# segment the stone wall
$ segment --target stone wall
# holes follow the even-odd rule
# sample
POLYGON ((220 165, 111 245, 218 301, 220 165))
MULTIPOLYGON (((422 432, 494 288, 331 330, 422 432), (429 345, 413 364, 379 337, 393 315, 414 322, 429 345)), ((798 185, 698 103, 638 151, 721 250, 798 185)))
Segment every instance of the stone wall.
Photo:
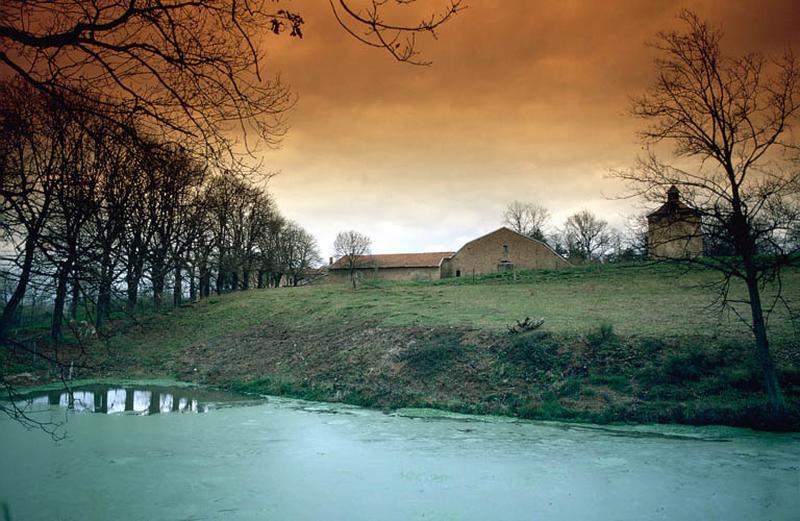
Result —
POLYGON ((448 277, 469 276, 481 274, 494 273, 506 270, 551 269, 569 266, 568 262, 543 243, 526 237, 506 228, 502 228, 468 243, 451 257, 442 262, 441 277, 448 277))
MULTIPOLYGON (((436 280, 440 278, 438 267, 417 267, 409 268, 399 267, 397 268, 362 268, 356 269, 356 276, 363 280, 378 279, 400 281, 419 281, 436 280)), ((350 282, 350 274, 349 270, 338 270, 330 270, 326 280, 332 282, 350 282)))
POLYGON ((703 255, 704 247, 701 231, 701 221, 699 216, 663 216, 665 217, 650 220, 648 230, 648 254, 651 259, 674 259, 698 257, 703 255))

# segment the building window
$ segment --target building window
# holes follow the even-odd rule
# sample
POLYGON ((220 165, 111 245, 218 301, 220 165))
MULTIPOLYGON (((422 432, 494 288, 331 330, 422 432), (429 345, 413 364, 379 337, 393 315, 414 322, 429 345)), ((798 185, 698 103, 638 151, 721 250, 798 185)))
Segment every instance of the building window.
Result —
POLYGON ((509 248, 508 244, 503 244, 503 252, 504 256, 508 256, 509 252, 509 248))
POLYGON ((461 275, 461 270, 456 270, 456 277, 460 277, 461 275))

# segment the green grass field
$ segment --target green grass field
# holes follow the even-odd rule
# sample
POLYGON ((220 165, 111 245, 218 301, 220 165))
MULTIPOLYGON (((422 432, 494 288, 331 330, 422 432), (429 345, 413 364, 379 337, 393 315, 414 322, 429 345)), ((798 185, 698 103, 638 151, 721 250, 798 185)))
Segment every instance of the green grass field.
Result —
MULTIPOLYGON (((749 327, 733 313, 722 311, 716 302, 717 292, 713 285, 720 280, 717 272, 666 265, 633 265, 578 267, 554 271, 532 271, 519 274, 516 281, 509 277, 484 277, 476 280, 452 279, 428 283, 368 283, 353 291, 348 285, 320 284, 301 287, 250 291, 219 296, 161 315, 150 315, 141 320, 143 327, 121 332, 113 340, 114 345, 130 347, 141 342, 158 342, 159 348, 168 351, 196 342, 270 322, 298 328, 366 324, 381 326, 465 326, 500 331, 525 317, 544 318, 543 330, 560 334, 582 334, 609 323, 618 334, 626 336, 667 337, 699 337, 724 340, 749 338, 749 327)), ((787 309, 800 310, 800 270, 784 274, 783 294, 786 305, 777 306, 770 319, 770 331, 773 344, 795 341, 795 323, 787 309)), ((733 287, 731 297, 742 298, 744 287, 733 287)), ((736 309, 747 319, 749 310, 739 304, 736 309)), ((774 294, 767 288, 765 297, 774 294)))
MULTIPOLYGON (((354 291, 349 284, 317 284, 304 287, 254 290, 217 296, 163 313, 111 320, 112 336, 89 346, 94 369, 79 377, 170 377, 239 390, 388 408, 433 407, 461 412, 597 422, 624 421, 766 426, 762 380, 747 323, 748 308, 742 305, 723 313, 716 302, 718 273, 666 264, 631 264, 578 267, 554 270, 419 283, 369 282, 354 291), (510 334, 508 327, 527 317, 544 319, 543 327, 531 333, 510 334)), ((787 425, 800 429, 800 350, 792 310, 800 310, 800 269, 784 272, 782 299, 769 319, 770 341, 790 411, 787 425)), ((730 297, 738 301, 745 293, 739 284, 731 288, 730 297)), ((764 288, 764 303, 774 302, 774 288, 764 288)))

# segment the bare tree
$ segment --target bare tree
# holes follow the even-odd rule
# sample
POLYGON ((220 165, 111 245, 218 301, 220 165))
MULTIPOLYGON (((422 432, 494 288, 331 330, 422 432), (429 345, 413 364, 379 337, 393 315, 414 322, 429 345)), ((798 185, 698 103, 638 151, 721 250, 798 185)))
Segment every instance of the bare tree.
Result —
POLYGON ((329 0, 334 15, 339 23, 348 33, 359 41, 369 46, 384 49, 398 61, 419 65, 430 65, 429 61, 420 60, 417 48, 417 36, 426 34, 435 39, 437 29, 466 7, 461 0, 448 0, 441 11, 425 17, 416 22, 403 21, 408 17, 403 17, 400 11, 415 3, 415 0, 400 0, 391 5, 384 0, 371 0, 361 3, 363 7, 359 8, 352 6, 359 1, 329 0), (392 19, 387 19, 387 8, 392 9, 388 16, 392 19))
MULTIPOLYGON (((78 297, 93 301, 97 327, 109 316, 114 295, 124 281, 128 311, 134 311, 148 275, 156 309, 162 304, 163 291, 172 276, 174 305, 180 304, 185 270, 189 269, 193 288, 195 263, 200 269, 200 294, 208 296, 212 272, 215 265, 217 290, 249 287, 252 269, 258 269, 260 286, 266 270, 277 283, 286 267, 278 248, 285 222, 269 204, 266 192, 249 183, 232 136, 243 136, 245 148, 252 152, 256 144, 276 145, 286 131, 283 115, 294 104, 294 96, 264 64, 268 38, 282 34, 302 39, 304 22, 299 13, 284 8, 289 0, 202 1, 118 0, 6 0, 0 3, 0 75, 11 79, 0 87, 0 233, 7 259, 0 259, 4 299, 0 322, 0 339, 4 346, 17 343, 8 332, 22 301, 36 289, 56 301, 50 336, 59 339, 67 286, 72 283, 72 317, 76 317, 78 297), (225 182, 208 182, 206 173, 211 171, 225 182), (31 288, 34 277, 45 281, 41 288, 31 288), (65 121, 81 128, 64 132, 65 121)), ((443 10, 417 23, 394 17, 414 0, 400 2, 331 0, 332 13, 349 33, 368 45, 385 49, 399 61, 419 64, 416 35, 436 36, 436 30, 461 9, 460 0, 447 1, 443 10)), ((308 250, 293 257, 292 265, 306 263, 314 251, 308 250)))
POLYGON ((0 339, 5 337, 14 319, 15 313, 24 298, 34 270, 34 264, 47 225, 55 208, 58 185, 59 169, 65 154, 56 135, 63 130, 63 121, 59 118, 60 110, 50 100, 38 95, 27 84, 0 84, 0 129, 3 137, 0 150, 0 217, 3 223, 4 239, 14 245, 15 258, 9 260, 16 266, 14 277, 16 284, 0 316, 0 339))
POLYGON ((222 145, 227 141, 222 134, 229 122, 237 122, 243 130, 255 130, 268 141, 280 136, 284 129, 278 117, 293 103, 286 88, 276 80, 264 81, 261 76, 263 53, 258 35, 265 27, 292 28, 290 33, 297 36, 302 19, 282 9, 273 11, 273 2, 258 0, 250 2, 158 2, 150 0, 102 0, 95 2, 64 0, 43 4, 33 0, 8 0, 0 8, 0 62, 29 84, 55 98, 78 100, 75 108, 89 109, 117 124, 125 124, 130 113, 153 122, 151 128, 201 138, 207 143, 222 145))
MULTIPOLYGON (((276 75, 265 79, 265 36, 284 33, 301 39, 304 20, 299 13, 280 7, 281 0, 215 1, 96 0, 59 0, 44 3, 36 0, 6 0, 0 4, 0 63, 11 73, 54 98, 76 100, 75 109, 88 110, 124 126, 130 113, 149 122, 149 129, 199 139, 203 144, 225 149, 231 144, 225 134, 233 123, 247 136, 255 132, 265 143, 274 143, 286 132, 282 116, 295 100, 276 75)), ((455 0, 442 13, 420 22, 385 21, 386 2, 374 0, 364 9, 344 0, 330 1, 334 16, 349 33, 367 45, 387 49, 397 60, 416 63, 415 36, 424 32, 435 37, 435 31, 461 8, 455 0)))
POLYGON ((734 58, 724 56, 720 50, 721 30, 710 26, 688 10, 678 15, 686 28, 682 31, 659 33, 652 46, 661 53, 656 62, 657 79, 647 93, 633 100, 632 114, 650 124, 641 134, 642 141, 649 146, 664 142, 674 145, 675 160, 670 164, 659 160, 653 149, 633 169, 617 172, 617 176, 630 182, 635 194, 655 201, 672 185, 679 187, 688 205, 701 214, 704 229, 717 240, 732 247, 734 256, 688 259, 684 262, 700 262, 722 273, 720 303, 738 314, 734 304, 741 302, 749 307, 749 318, 740 317, 748 323, 754 335, 756 352, 764 377, 770 411, 776 419, 783 416, 785 407, 776 370, 770 351, 765 318, 781 301, 780 269, 800 261, 800 250, 787 238, 800 221, 800 173, 798 169, 798 145, 793 139, 791 128, 800 111, 800 71, 790 51, 771 61, 755 52, 734 58), (746 285, 748 298, 740 301, 729 296, 730 281, 739 279, 746 285), (778 294, 764 306, 761 288, 774 281, 778 294))
POLYGON ((86 235, 93 216, 98 210, 96 188, 99 184, 99 178, 104 172, 103 164, 113 163, 106 160, 107 150, 115 148, 106 134, 108 130, 95 120, 93 136, 88 134, 86 122, 74 120, 83 116, 63 112, 64 125, 54 131, 59 133, 57 140, 63 156, 58 166, 55 192, 55 207, 52 215, 46 224, 40 249, 54 267, 55 292, 51 326, 51 339, 57 343, 62 337, 62 325, 69 283, 77 278, 81 269, 81 258, 85 251, 86 235))
POLYGON ((309 233, 297 224, 293 222, 289 222, 285 227, 283 234, 285 238, 284 243, 284 250, 285 262, 292 286, 297 286, 305 270, 309 269, 321 260, 318 249, 316 239, 309 233))
POLYGON ((621 246, 621 250, 615 260, 618 261, 627 261, 642 260, 646 258, 648 247, 648 223, 646 214, 639 213, 629 216, 623 226, 622 231, 619 235, 619 241, 621 246))
POLYGON ((356 289, 356 269, 362 265, 364 256, 370 254, 371 244, 371 239, 365 235, 355 231, 339 232, 334 242, 334 251, 336 256, 343 260, 349 271, 353 289, 356 289))
POLYGON ((614 235, 607 222, 599 218, 589 211, 584 209, 568 217, 565 222, 562 234, 562 247, 566 254, 572 259, 576 258, 585 261, 593 261, 600 260, 614 242, 614 235))
POLYGON ((509 203, 505 210, 503 223, 507 225, 516 232, 534 239, 545 242, 545 236, 544 229, 550 217, 550 212, 543 206, 532 203, 525 203, 518 201, 514 201, 509 203))

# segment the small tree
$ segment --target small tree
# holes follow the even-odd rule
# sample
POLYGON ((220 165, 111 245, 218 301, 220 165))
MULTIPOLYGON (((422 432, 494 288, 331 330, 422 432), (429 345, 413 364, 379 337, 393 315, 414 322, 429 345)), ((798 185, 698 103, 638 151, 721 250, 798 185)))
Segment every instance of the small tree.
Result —
POLYGON ((800 260, 797 243, 788 239, 800 220, 800 173, 798 169, 798 146, 789 130, 800 112, 800 71, 790 51, 772 62, 753 52, 734 59, 722 55, 720 48, 722 31, 711 27, 690 11, 683 11, 679 17, 687 27, 684 32, 659 33, 652 46, 662 54, 655 63, 658 77, 646 95, 634 99, 632 113, 650 124, 640 135, 647 146, 663 142, 674 144, 674 155, 682 160, 678 165, 661 162, 652 149, 633 169, 616 172, 617 176, 630 182, 635 194, 651 200, 660 199, 667 188, 673 185, 679 187, 686 203, 700 214, 707 237, 734 255, 683 260, 687 262, 700 262, 722 273, 720 300, 724 306, 738 313, 728 296, 731 280, 739 279, 746 285, 750 319, 745 319, 754 334, 756 351, 763 373, 770 409, 777 420, 784 414, 784 402, 769 346, 765 318, 781 299, 779 282, 776 286, 778 294, 765 309, 762 303, 761 289, 764 284, 780 280, 780 269, 800 260))
POLYGON ((371 239, 365 235, 355 231, 340 232, 334 242, 334 251, 337 257, 341 258, 347 267, 354 290, 356 289, 356 280, 355 276, 357 268, 363 264, 363 256, 370 254, 371 244, 371 239))
POLYGON ((293 222, 288 222, 283 230, 284 240, 283 248, 284 250, 283 255, 285 259, 286 268, 290 277, 290 285, 297 286, 302 277, 304 272, 320 262, 321 260, 318 249, 316 239, 299 225, 293 222))
POLYGON ((576 258, 586 261, 600 260, 612 245, 614 237, 613 231, 609 228, 608 223, 587 210, 581 210, 567 218, 562 234, 561 247, 571 259, 576 258))
POLYGON ((532 203, 525 203, 518 201, 514 201, 505 208, 503 223, 507 225, 516 232, 534 239, 545 242, 545 238, 544 229, 550 217, 550 212, 543 206, 532 203))

